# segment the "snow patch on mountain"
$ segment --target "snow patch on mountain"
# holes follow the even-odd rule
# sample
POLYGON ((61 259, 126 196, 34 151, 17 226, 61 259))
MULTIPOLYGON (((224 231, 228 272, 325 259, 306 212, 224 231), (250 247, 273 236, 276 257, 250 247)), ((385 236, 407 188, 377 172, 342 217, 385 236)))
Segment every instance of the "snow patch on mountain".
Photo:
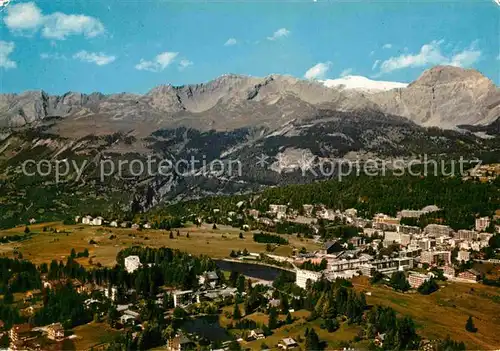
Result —
POLYGON ((332 88, 337 88, 349 90, 357 90, 365 92, 375 92, 386 91, 391 90, 397 88, 404 88, 408 86, 407 83, 384 81, 380 81, 372 80, 362 76, 346 76, 341 78, 335 79, 330 79, 321 81, 321 83, 327 87, 332 88))

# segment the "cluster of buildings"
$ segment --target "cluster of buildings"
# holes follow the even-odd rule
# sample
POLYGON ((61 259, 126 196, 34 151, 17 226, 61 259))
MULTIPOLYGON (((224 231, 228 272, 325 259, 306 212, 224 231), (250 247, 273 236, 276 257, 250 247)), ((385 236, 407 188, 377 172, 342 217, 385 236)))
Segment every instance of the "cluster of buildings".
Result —
POLYGON ((10 341, 9 346, 9 350, 18 350, 41 349, 41 345, 46 343, 46 341, 58 343, 65 339, 65 331, 61 324, 62 323, 55 323, 42 327, 35 328, 27 322, 23 324, 14 324, 8 333, 10 341))
POLYGON ((487 164, 472 168, 468 173, 468 175, 464 176, 463 179, 468 180, 466 179, 477 178, 483 182, 493 181, 497 177, 500 175, 500 163, 494 164, 487 164))
POLYGON ((106 225, 108 226, 117 228, 118 227, 125 228, 140 229, 138 228, 150 229, 152 228, 152 224, 148 222, 140 224, 127 221, 118 222, 117 220, 113 220, 109 221, 100 216, 94 217, 89 215, 84 216, 75 216, 75 223, 80 223, 85 225, 98 226, 106 225))
MULTIPOLYGON (((484 231, 491 226, 491 219, 487 217, 477 218, 474 230, 464 229, 456 231, 449 226, 438 224, 430 224, 423 228, 401 224, 401 219, 405 217, 417 218, 424 214, 440 210, 435 206, 427 206, 420 210, 402 210, 395 218, 381 213, 375 215, 373 219, 369 221, 357 218, 356 210, 350 209, 343 212, 322 208, 314 210, 313 205, 304 205, 303 212, 306 217, 315 214, 317 218, 342 218, 345 223, 351 223, 360 227, 360 234, 345 241, 334 240, 325 242, 323 249, 313 253, 301 254, 287 260, 298 268, 306 261, 319 265, 323 260, 327 260, 327 268, 320 272, 297 268, 296 284, 305 289, 308 280, 315 281, 323 276, 329 279, 348 278, 358 274, 372 276, 376 271, 389 275, 396 271, 408 271, 411 287, 418 287, 433 275, 411 272, 415 270, 436 267, 443 270, 448 279, 466 282, 477 282, 481 275, 473 269, 458 272, 458 266, 471 260, 472 254, 489 245, 489 240, 495 234, 484 231), (381 255, 382 249, 389 249, 390 255, 381 255)), ((280 218, 286 218, 286 206, 271 205, 270 212, 280 212, 280 218)), ((500 233, 500 226, 495 226, 496 231, 500 233)))

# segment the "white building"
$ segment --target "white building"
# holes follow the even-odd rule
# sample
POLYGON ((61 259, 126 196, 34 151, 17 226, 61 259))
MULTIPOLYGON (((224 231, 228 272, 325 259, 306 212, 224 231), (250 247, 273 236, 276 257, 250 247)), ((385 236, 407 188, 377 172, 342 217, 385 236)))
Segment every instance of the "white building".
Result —
POLYGON ((480 217, 482 218, 477 218, 475 221, 475 229, 480 232, 485 230, 490 224, 490 218, 488 217, 480 217))
POLYGON ((103 221, 103 218, 101 217, 97 217, 93 219, 90 224, 96 226, 101 226, 103 221))
POLYGON ((307 284, 307 281, 310 280, 311 282, 315 282, 321 278, 321 273, 312 271, 296 269, 296 284, 300 287, 305 289, 307 284))
POLYGON ((113 287, 109 288, 105 288, 104 287, 103 292, 105 296, 113 301, 115 301, 117 297, 117 288, 113 287))
POLYGON ((352 218, 356 218, 357 216, 357 210, 354 208, 350 208, 344 211, 345 215, 350 217, 352 218))
POLYGON ((453 229, 450 227, 445 225, 433 224, 428 224, 424 229, 424 234, 426 234, 432 237, 450 236, 453 232, 453 229))
POLYGON ((400 233, 391 231, 385 231, 384 234, 384 241, 390 242, 390 243, 394 242, 401 243, 401 237, 400 233))
POLYGON ((91 218, 93 217, 86 215, 88 216, 83 217, 82 220, 82 224, 85 224, 90 225, 93 219, 91 218))
POLYGON ((468 262, 470 259, 470 252, 468 251, 461 250, 458 252, 457 259, 460 263, 461 261, 468 262))
POLYGON ((111 221, 110 224, 111 227, 118 227, 118 223, 115 219, 114 221, 111 221))
POLYGON ((462 230, 458 230, 455 236, 457 238, 463 240, 471 240, 476 239, 478 238, 478 234, 476 231, 461 229, 462 230))
POLYGON ((430 274, 423 274, 415 272, 410 272, 408 276, 408 281, 411 287, 415 289, 419 288, 422 284, 431 278, 433 276, 430 274))
POLYGON ((138 256, 134 255, 130 256, 129 256, 124 259, 124 262, 126 270, 129 273, 131 273, 138 269, 141 265, 140 259, 138 256))

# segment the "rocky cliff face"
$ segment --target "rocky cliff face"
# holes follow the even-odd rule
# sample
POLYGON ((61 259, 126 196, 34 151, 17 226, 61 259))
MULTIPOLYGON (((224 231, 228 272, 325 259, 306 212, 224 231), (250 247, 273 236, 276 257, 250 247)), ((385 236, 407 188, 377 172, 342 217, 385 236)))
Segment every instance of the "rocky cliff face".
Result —
POLYGON ((438 66, 423 73, 421 77, 407 87, 383 91, 360 89, 346 89, 345 85, 328 87, 319 82, 306 81, 286 76, 273 75, 263 78, 232 75, 225 75, 207 83, 177 87, 171 86, 158 86, 144 95, 124 94, 103 95, 98 93, 88 95, 70 92, 61 96, 50 96, 42 91, 0 95, 0 127, 17 127, 41 122, 51 117, 62 117, 52 131, 68 137, 81 137, 91 129, 98 134, 136 130, 138 135, 149 135, 152 131, 162 128, 186 126, 201 129, 231 130, 246 127, 265 126, 271 128, 277 128, 290 121, 307 119, 321 109, 348 111, 371 110, 405 117, 423 126, 437 126, 443 128, 453 128, 459 125, 488 124, 500 116, 500 90, 487 78, 476 71, 452 67, 438 66))
POLYGON ((419 79, 412 83, 408 87, 370 95, 368 97, 385 112, 406 117, 420 125, 427 126, 437 126, 443 128, 453 128, 461 124, 473 125, 490 123, 500 116, 500 91, 493 82, 475 70, 467 70, 455 67, 443 66, 438 66, 424 72, 419 79))

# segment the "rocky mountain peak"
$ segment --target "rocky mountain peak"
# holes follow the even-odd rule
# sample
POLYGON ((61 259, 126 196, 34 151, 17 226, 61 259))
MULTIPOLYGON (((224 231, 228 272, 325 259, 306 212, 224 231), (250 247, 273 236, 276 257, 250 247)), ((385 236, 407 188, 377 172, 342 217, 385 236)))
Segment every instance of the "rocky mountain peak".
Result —
POLYGON ((446 84, 455 83, 473 80, 479 81, 480 80, 490 80, 476 70, 472 69, 466 69, 458 67, 452 66, 445 66, 439 65, 424 71, 418 79, 410 85, 420 85, 431 86, 439 84, 446 84))

